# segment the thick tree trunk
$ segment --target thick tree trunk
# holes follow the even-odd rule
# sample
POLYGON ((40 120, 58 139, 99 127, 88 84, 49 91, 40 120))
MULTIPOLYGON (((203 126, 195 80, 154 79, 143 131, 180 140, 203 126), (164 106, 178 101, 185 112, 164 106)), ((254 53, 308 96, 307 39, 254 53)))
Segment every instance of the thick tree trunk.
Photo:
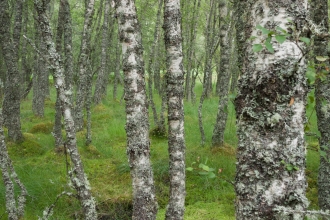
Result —
POLYGON ((180 1, 178 0, 173 1, 169 0, 165 0, 164 7, 164 25, 167 66, 166 81, 167 79, 167 94, 168 116, 168 148, 170 159, 169 167, 170 181, 170 197, 166 212, 166 220, 172 219, 175 220, 183 219, 184 213, 185 193, 185 149, 184 126, 184 112, 183 107, 184 91, 183 87, 184 79, 183 62, 182 43, 181 22, 180 1))
POLYGON ((228 107, 228 98, 230 79, 229 63, 230 59, 231 39, 231 30, 230 19, 226 2, 223 1, 219 3, 220 5, 220 45, 221 49, 220 54, 220 64, 218 76, 219 80, 219 84, 217 92, 219 99, 218 110, 217 117, 213 132, 212 139, 212 147, 223 145, 224 141, 224 135, 225 131, 228 112, 227 105, 228 107))
MULTIPOLYGON (((118 42, 116 46, 116 57, 114 77, 113 97, 114 100, 118 99, 117 98, 118 83, 121 82, 122 86, 124 84, 122 78, 120 74, 121 62, 121 51, 120 42, 118 42)), ((118 38, 119 40, 119 36, 118 34, 118 38)))
POLYGON ((87 93, 87 87, 92 85, 87 85, 88 69, 87 65, 90 54, 90 49, 91 29, 92 19, 94 10, 94 6, 95 0, 90 0, 86 2, 85 17, 81 42, 81 46, 79 60, 79 78, 78 85, 76 102, 75 111, 75 122, 76 130, 78 131, 82 130, 84 125, 83 116, 84 116, 83 111, 84 110, 87 93))
POLYGON ((52 38, 52 32, 50 28, 44 1, 35 0, 35 7, 38 14, 38 20, 40 23, 40 27, 43 34, 44 41, 46 42, 50 62, 54 72, 55 85, 61 101, 62 111, 66 133, 66 141, 65 146, 70 156, 73 167, 69 172, 70 179, 75 190, 77 190, 78 198, 80 200, 86 220, 93 220, 97 219, 96 206, 95 201, 91 193, 90 185, 87 179, 79 153, 78 154, 76 135, 74 122, 72 114, 71 90, 67 90, 65 81, 64 70, 61 64, 61 60, 60 56, 56 51, 52 38))
MULTIPOLYGON (((3 106, 4 124, 8 129, 8 135, 10 139, 16 142, 19 142, 23 140, 23 136, 21 131, 20 112, 20 76, 19 72, 18 67, 17 47, 14 47, 13 41, 10 30, 10 25, 11 23, 9 13, 9 6, 7 0, 0 0, 0 44, 5 62, 7 70, 3 106)), ((17 36, 14 37, 17 39, 17 36)))
POLYGON ((104 19, 102 29, 102 38, 101 59, 101 65, 99 73, 97 79, 95 87, 94 97, 94 103, 98 105, 101 101, 102 97, 104 97, 105 96, 108 82, 108 74, 109 76, 107 69, 107 59, 109 58, 107 54, 108 52, 108 48, 109 38, 108 34, 109 24, 108 19, 109 21, 110 5, 110 0, 106 0, 105 3, 104 15, 104 19))
MULTIPOLYGON (((316 82, 315 96, 316 98, 316 109, 318 128, 321 134, 320 140, 319 141, 320 149, 322 152, 320 159, 320 164, 318 176, 318 200, 320 209, 325 210, 330 210, 330 161, 329 163, 330 155, 330 104, 330 77, 327 73, 325 80, 317 79, 316 82)), ((328 0, 315 0, 311 2, 311 9, 313 9, 312 13, 314 22, 319 25, 324 29, 324 32, 328 33, 328 0)), ((314 56, 328 56, 328 40, 316 36, 314 39, 314 56)), ((321 64, 321 62, 315 60, 316 65, 321 64)), ((317 68, 320 72, 326 69, 322 68, 317 68)), ((327 60, 326 64, 329 66, 329 62, 327 60)))
MULTIPOLYGON (((251 1, 241 0, 246 7, 240 7, 239 10, 247 11, 248 14, 237 12, 245 16, 244 33, 244 39, 250 38, 245 44, 246 51, 242 55, 242 76, 239 83, 239 89, 235 104, 237 115, 238 134, 239 140, 237 151, 237 171, 235 181, 235 188, 237 196, 236 203, 236 219, 304 219, 304 214, 298 213, 285 215, 275 210, 279 205, 290 210, 304 211, 309 206, 305 195, 306 187, 305 168, 306 164, 305 157, 304 124, 307 86, 305 80, 306 60, 305 56, 306 48, 303 42, 294 40, 306 36, 306 27, 304 13, 307 7, 307 1, 287 1, 255 0, 251 1), (271 41, 274 53, 264 49, 257 53, 252 50, 254 44, 262 44, 267 36, 256 28, 258 24, 274 32, 278 26, 292 34, 285 42, 281 44, 274 40, 271 41), (296 31, 291 30, 294 23, 296 31)), ((237 36, 240 41, 241 36, 237 36)))
POLYGON ((145 83, 144 72, 143 51, 141 39, 141 34, 136 11, 134 0, 116 0, 115 5, 119 28, 119 36, 122 44, 123 62, 123 71, 125 75, 124 81, 125 83, 126 119, 127 147, 127 154, 129 161, 133 186, 133 220, 141 220, 156 219, 157 206, 153 176, 150 159, 149 121, 148 118, 148 107, 145 83))

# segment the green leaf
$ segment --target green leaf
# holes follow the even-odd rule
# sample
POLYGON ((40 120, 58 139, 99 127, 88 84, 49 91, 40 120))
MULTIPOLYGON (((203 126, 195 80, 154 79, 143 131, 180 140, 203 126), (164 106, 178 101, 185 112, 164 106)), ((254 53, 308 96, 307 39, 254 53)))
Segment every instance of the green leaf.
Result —
POLYGON ((300 169, 296 166, 293 166, 293 169, 297 171, 300 169))
POLYGON ((251 41, 257 38, 256 36, 250 36, 252 37, 248 38, 248 40, 252 40, 251 41))
POLYGON ((287 31, 282 28, 278 26, 275 28, 283 33, 287 33, 287 31))
POLYGON ((209 178, 211 179, 216 177, 216 176, 213 172, 209 172, 208 177, 209 178))
POLYGON ((324 151, 320 150, 319 153, 320 151, 320 156, 324 158, 326 158, 327 153, 324 151))
POLYGON ((265 44, 266 48, 269 52, 274 53, 274 49, 271 43, 269 42, 265 42, 265 44))
POLYGON ((289 171, 292 171, 293 170, 293 166, 291 164, 287 164, 289 165, 286 165, 286 169, 289 171))
POLYGON ((198 173, 200 174, 198 175, 208 175, 209 173, 210 172, 202 171, 198 173))
POLYGON ((316 74, 315 69, 309 68, 308 67, 306 74, 307 80, 308 78, 308 83, 310 84, 314 84, 316 78, 316 74))
POLYGON ((277 35, 276 34, 275 39, 281 44, 285 41, 287 36, 285 35, 277 35))
POLYGON ((208 166, 204 165, 203 167, 202 165, 202 169, 208 172, 209 170, 210 172, 210 168, 208 166))
POLYGON ((254 52, 258 52, 262 50, 263 48, 264 47, 260 44, 254 44, 252 49, 253 49, 254 52))
POLYGON ((305 124, 304 129, 305 133, 306 132, 310 131, 310 127, 309 124, 305 124))
POLYGON ((327 60, 328 58, 329 57, 318 56, 314 57, 316 58, 316 60, 323 62, 327 60))
POLYGON ((192 171, 195 170, 191 167, 187 167, 186 170, 188 171, 192 171))
POLYGON ((315 97, 310 95, 309 97, 309 101, 310 103, 314 103, 315 98, 313 98, 315 97))
POLYGON ((305 37, 300 37, 300 39, 299 37, 300 41, 305 42, 308 46, 310 43, 310 39, 305 37))
POLYGON ((258 24, 256 27, 257 29, 261 30, 264 35, 268 35, 270 32, 271 31, 267 29, 258 24))

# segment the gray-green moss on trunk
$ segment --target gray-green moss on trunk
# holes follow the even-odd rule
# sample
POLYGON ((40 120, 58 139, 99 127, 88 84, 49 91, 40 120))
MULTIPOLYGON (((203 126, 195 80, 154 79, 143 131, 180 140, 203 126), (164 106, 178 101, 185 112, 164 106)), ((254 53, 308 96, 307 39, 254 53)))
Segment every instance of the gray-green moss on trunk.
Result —
POLYGON ((127 135, 127 154, 131 170, 131 174, 133 189, 133 209, 132 220, 152 220, 156 219, 157 209, 157 204, 153 176, 150 159, 149 121, 148 116, 148 106, 145 81, 142 41, 141 32, 137 16, 134 0, 115 0, 116 16, 118 21, 119 31, 119 38, 122 45, 124 81, 124 85, 126 112, 126 125, 125 127, 127 135))
POLYGON ((168 149, 170 160, 169 164, 170 186, 170 194, 169 203, 167 207, 165 218, 167 220, 179 220, 184 218, 184 207, 186 190, 185 189, 185 149, 184 126, 184 113, 183 108, 184 90, 183 86, 184 80, 183 62, 182 43, 181 21, 180 0, 165 0, 164 5, 164 35, 166 51, 167 71, 166 76, 168 115, 168 149))
POLYGON ((307 49, 303 42, 294 40, 307 36, 305 18, 303 13, 307 7, 307 1, 243 0, 239 2, 245 4, 245 8, 238 8, 247 12, 242 14, 245 20, 243 25, 244 29, 236 30, 245 32, 238 36, 242 75, 239 84, 238 94, 235 100, 235 104, 237 115, 238 135, 239 141, 237 151, 237 168, 235 182, 235 188, 237 196, 236 203, 236 219, 304 219, 304 214, 299 213, 284 215, 276 211, 276 206, 282 206, 292 210, 304 211, 309 206, 305 195, 306 187, 305 168, 306 164, 305 155, 304 127, 307 86, 305 78, 306 62, 305 54, 307 49), (267 29, 275 31, 278 26, 292 34, 285 42, 281 44, 274 40, 271 41, 275 53, 264 49, 257 53, 252 50, 253 44, 262 44, 267 36, 257 29, 256 25, 261 25, 267 29), (248 38, 252 40, 241 41, 248 38), (251 35, 256 37, 251 39, 251 35))

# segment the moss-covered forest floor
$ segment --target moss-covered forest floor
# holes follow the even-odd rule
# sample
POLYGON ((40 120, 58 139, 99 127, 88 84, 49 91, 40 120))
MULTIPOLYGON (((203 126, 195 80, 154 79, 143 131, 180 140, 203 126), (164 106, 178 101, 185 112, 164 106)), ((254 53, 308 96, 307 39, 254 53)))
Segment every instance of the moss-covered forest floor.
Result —
MULTIPOLYGON (((203 113, 204 127, 207 141, 204 147, 200 146, 200 137, 197 114, 198 104, 185 103, 186 162, 188 168, 194 162, 204 163, 214 169, 217 177, 210 179, 195 172, 187 172, 186 187, 187 185, 185 220, 218 220, 234 219, 234 208, 235 196, 233 184, 235 173, 235 147, 237 143, 234 108, 231 102, 228 109, 229 116, 225 136, 225 147, 210 149, 213 126, 216 118, 218 97, 212 97, 204 102, 203 113), (218 173, 219 168, 222 172, 218 173)), ((92 107, 92 145, 84 146, 86 130, 77 133, 79 148, 84 164, 85 169, 92 187, 92 191, 97 200, 99 216, 103 219, 114 219, 119 220, 130 219, 131 201, 131 182, 126 154, 125 119, 125 103, 112 99, 112 91, 109 87, 109 98, 105 98, 102 104, 92 107)), ((19 177, 27 188, 29 195, 27 199, 27 203, 25 219, 37 219, 37 216, 42 216, 43 209, 55 201, 58 194, 65 190, 70 190, 67 184, 67 176, 66 155, 62 153, 56 153, 54 149, 54 140, 52 134, 55 106, 55 93, 52 88, 52 96, 46 102, 44 118, 35 117, 32 112, 32 106, 31 94, 27 99, 22 101, 21 110, 21 121, 25 139, 24 143, 16 144, 7 141, 8 151, 19 177)), ((164 219, 165 209, 167 203, 169 186, 167 142, 166 138, 155 135, 151 135, 151 154, 159 207, 158 219, 164 219)), ((319 153, 314 150, 308 150, 307 163, 308 187, 308 197, 311 202, 310 208, 317 209, 317 175, 319 159, 319 153)), ((75 198, 67 197, 62 197, 56 204, 52 219, 79 219, 81 215, 80 207, 75 198)), ((1 180, 0 187, 0 219, 7 219, 5 212, 5 190, 1 180)), ((316 120, 315 113, 310 105, 307 112, 312 132, 316 132, 316 120)), ((306 136, 310 148, 317 148, 318 142, 316 136, 306 136)), ((151 134, 155 124, 150 110, 150 120, 151 134)), ((160 100, 158 96, 154 94, 157 107, 159 112, 160 100)), ((197 98, 199 93, 202 88, 197 88, 197 98)))

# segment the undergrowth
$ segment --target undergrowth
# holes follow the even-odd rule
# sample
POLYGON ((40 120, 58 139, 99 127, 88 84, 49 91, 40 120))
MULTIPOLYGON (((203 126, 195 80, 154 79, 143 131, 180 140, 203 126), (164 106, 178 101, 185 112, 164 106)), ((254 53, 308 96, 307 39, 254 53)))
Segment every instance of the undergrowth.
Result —
MULTIPOLYGON (((218 220, 234 219, 234 206, 235 196, 233 184, 235 172, 235 158, 237 141, 235 123, 235 114, 233 104, 229 103, 229 115, 225 135, 225 145, 220 148, 210 148, 212 133, 217 111, 217 97, 212 97, 204 102, 203 113, 204 127, 207 141, 204 147, 200 147, 200 135, 198 127, 197 104, 185 103, 186 165, 190 166, 195 160, 207 161, 207 165, 215 169, 216 177, 211 179, 202 176, 195 172, 186 172, 186 186, 187 190, 185 220, 218 220)), ((77 133, 79 150, 92 188, 92 193, 96 198, 100 219, 130 219, 132 207, 132 191, 129 166, 126 155, 125 105, 109 97, 104 99, 102 104, 92 107, 92 142, 91 146, 85 146, 85 138, 86 130, 77 133)), ((31 95, 21 103, 21 119, 25 140, 19 144, 7 142, 8 150, 20 179, 25 185, 28 191, 27 205, 25 219, 37 219, 37 216, 41 216, 44 209, 55 201, 57 195, 66 190, 71 190, 67 185, 67 164, 69 160, 64 153, 56 153, 54 149, 54 139, 51 134, 54 120, 55 92, 52 88, 52 96, 45 104, 45 118, 33 117, 31 102, 31 95)), ((168 156, 166 134, 159 136, 150 110, 151 156, 159 208, 158 219, 164 219, 165 211, 169 195, 168 156)), ((317 208, 317 185, 318 153, 310 150, 307 157, 308 191, 308 197, 311 202, 311 208, 317 208)), ((82 215, 79 203, 73 197, 62 197, 56 205, 52 219, 75 219, 82 215)), ((4 187, 1 182, 0 187, 0 219, 6 219, 4 187)), ((311 115, 312 130, 316 130, 316 122, 315 115, 311 115)), ((308 136, 307 140, 309 144, 317 144, 317 139, 308 136)), ((160 97, 154 94, 158 112, 160 108, 160 97)), ((107 94, 112 94, 111 87, 107 94)), ((197 91, 202 90, 198 86, 197 91)))

